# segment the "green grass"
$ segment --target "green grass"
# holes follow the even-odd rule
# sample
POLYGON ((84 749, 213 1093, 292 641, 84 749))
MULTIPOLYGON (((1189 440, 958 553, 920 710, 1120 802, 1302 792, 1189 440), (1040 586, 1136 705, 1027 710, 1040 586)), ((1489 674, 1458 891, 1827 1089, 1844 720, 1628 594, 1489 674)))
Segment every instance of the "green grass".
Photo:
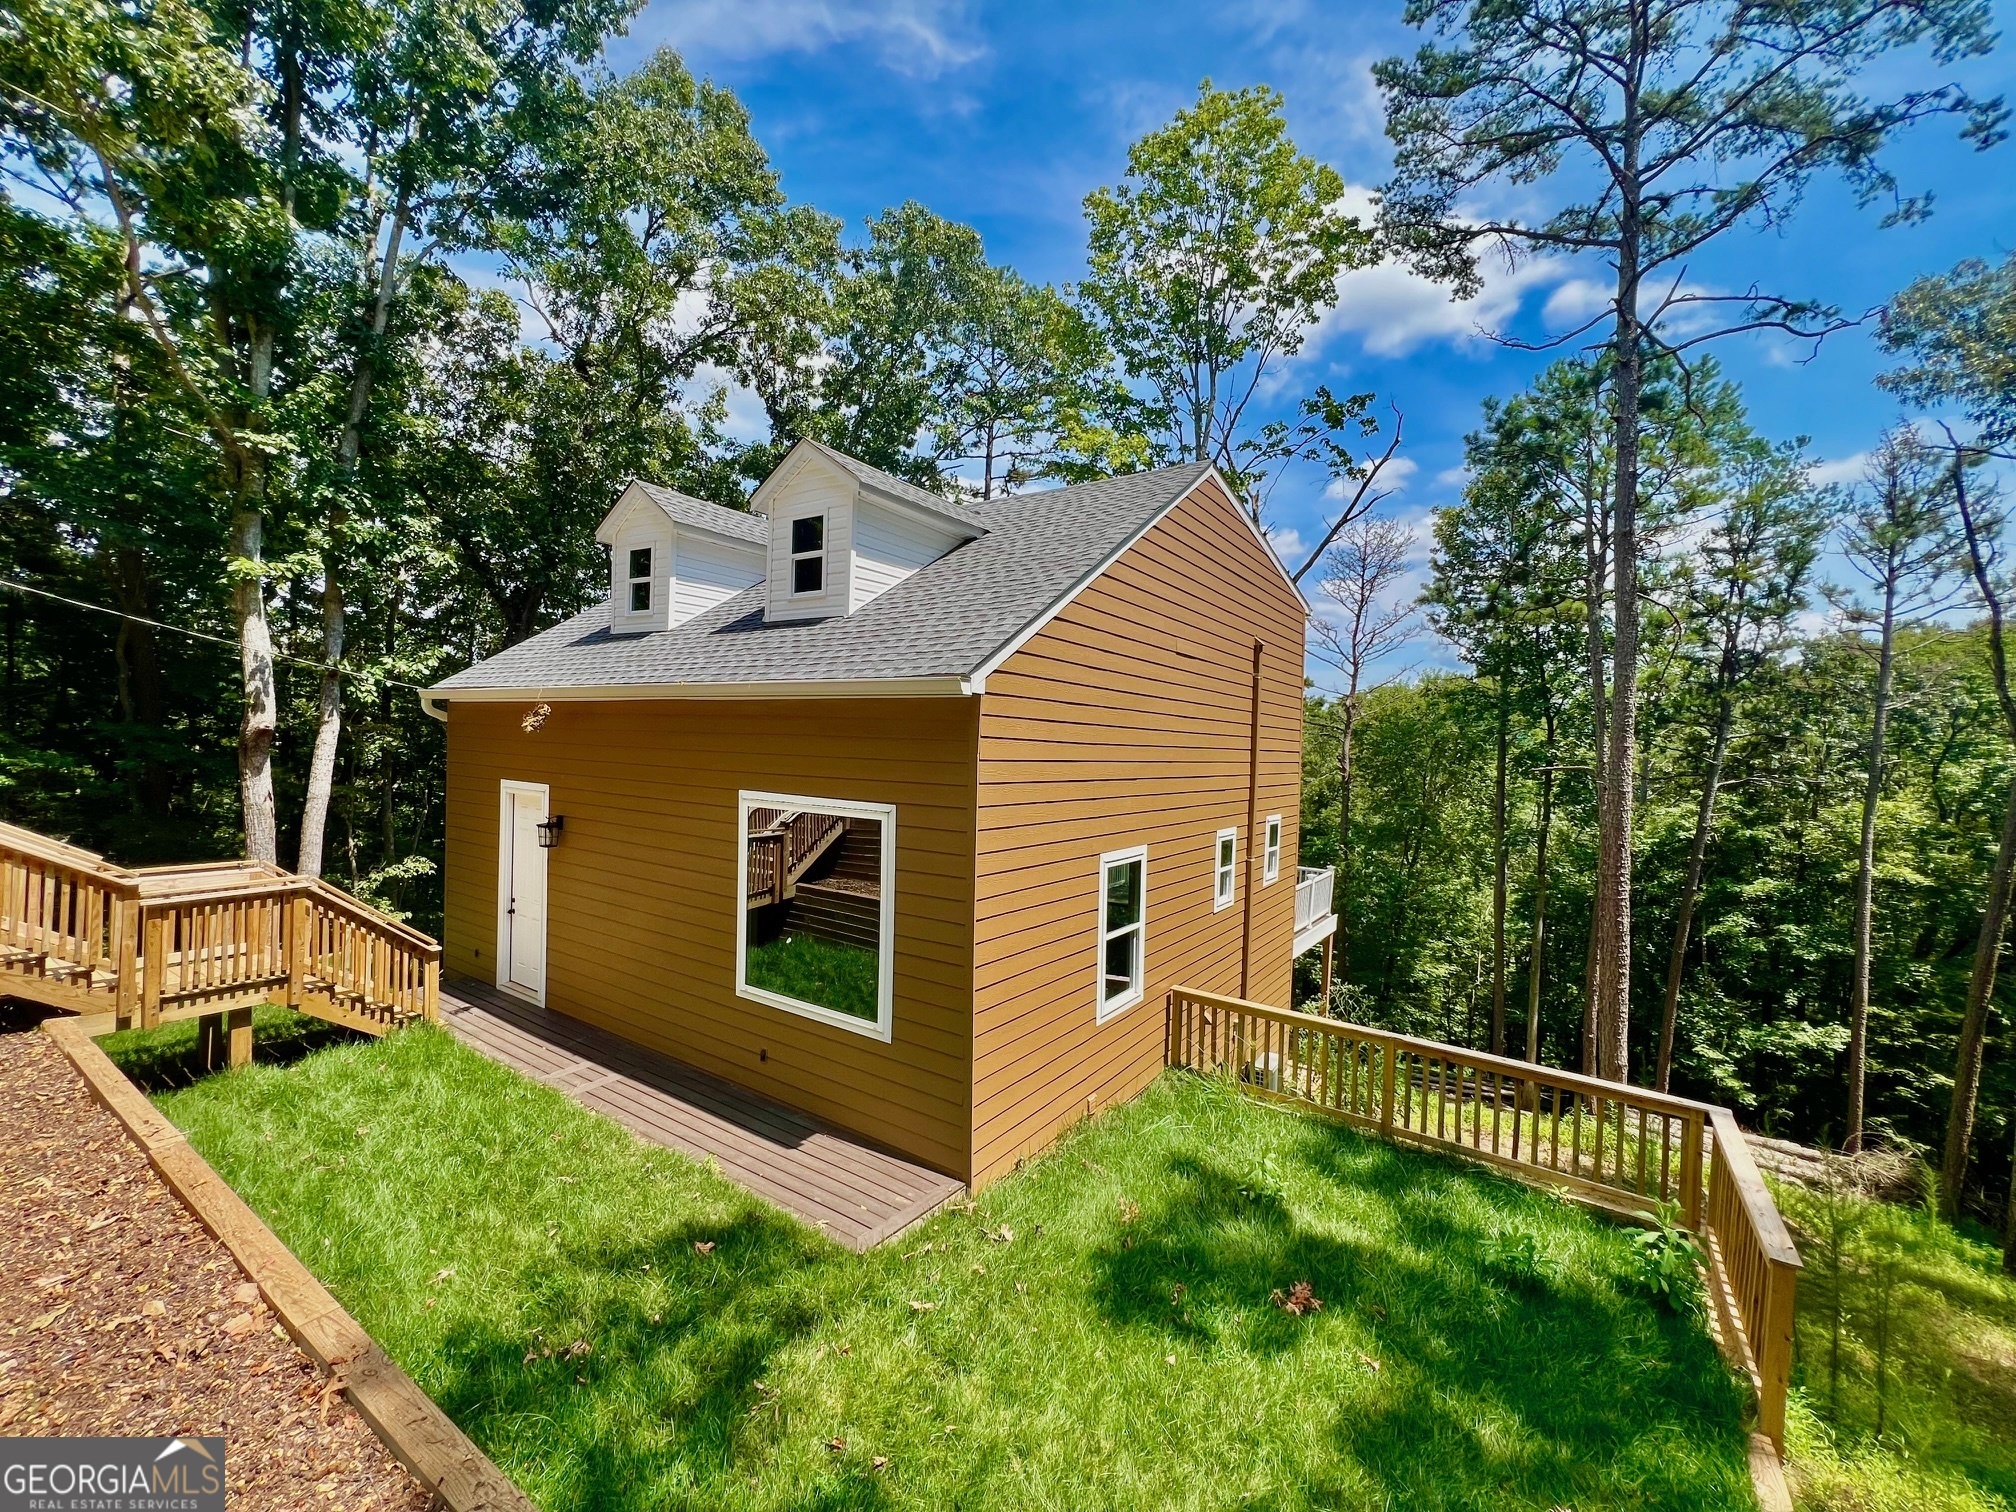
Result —
POLYGON ((878 989, 878 957, 876 952, 801 935, 786 934, 767 944, 749 947, 746 977, 750 985, 873 1022, 877 1017, 878 989))
POLYGON ((1958 1232, 1926 1211, 1848 1199, 1840 1212, 1845 1243, 1830 1247, 1824 1202, 1815 1194, 1781 1185, 1778 1200, 1795 1227, 1804 1263, 1796 1325, 1795 1386, 1788 1423, 1788 1458, 1804 1508, 1830 1512, 2006 1512, 2016 1509, 2016 1279, 2002 1270, 1999 1250, 1984 1232, 1958 1232), (1877 1431, 1876 1339, 1886 1289, 1890 1300, 1890 1348, 1881 1435, 1877 1431), (1831 1370, 1836 1252, 1844 1323, 1838 1378, 1831 1370))
POLYGON ((1247 1099, 1225 1085, 1174 1073, 977 1199, 867 1256, 850 1255, 678 1154, 654 1147, 423 1027, 163 1093, 160 1105, 407 1370, 547 1509, 1112 1508, 1749 1508, 1739 1392, 1698 1325, 1644 1296, 1627 1235, 1538 1192, 1247 1099), (1307 1280, 1324 1307, 1297 1318, 1268 1299, 1307 1280))

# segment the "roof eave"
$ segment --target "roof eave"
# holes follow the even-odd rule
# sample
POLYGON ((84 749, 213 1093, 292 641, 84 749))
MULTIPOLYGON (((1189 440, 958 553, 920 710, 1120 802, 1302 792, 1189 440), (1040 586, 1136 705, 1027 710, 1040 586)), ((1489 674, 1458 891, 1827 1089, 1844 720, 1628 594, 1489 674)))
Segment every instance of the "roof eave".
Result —
POLYGON ((952 674, 913 677, 573 685, 531 685, 500 687, 456 687, 438 684, 421 692, 422 701, 486 703, 532 700, 543 702, 598 702, 679 699, 698 700, 811 699, 969 696, 980 691, 972 678, 952 674))

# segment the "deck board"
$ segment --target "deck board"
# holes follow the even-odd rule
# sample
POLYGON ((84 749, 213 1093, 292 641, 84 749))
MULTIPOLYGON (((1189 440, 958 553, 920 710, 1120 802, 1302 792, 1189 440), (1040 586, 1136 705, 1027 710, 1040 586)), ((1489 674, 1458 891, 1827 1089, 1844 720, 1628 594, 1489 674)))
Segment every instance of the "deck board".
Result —
POLYGON ((597 1028, 463 977, 443 982, 440 994, 441 1022, 465 1044, 621 1123, 640 1137, 714 1163, 724 1176, 858 1252, 894 1237, 965 1190, 957 1179, 876 1147, 744 1088, 597 1028))

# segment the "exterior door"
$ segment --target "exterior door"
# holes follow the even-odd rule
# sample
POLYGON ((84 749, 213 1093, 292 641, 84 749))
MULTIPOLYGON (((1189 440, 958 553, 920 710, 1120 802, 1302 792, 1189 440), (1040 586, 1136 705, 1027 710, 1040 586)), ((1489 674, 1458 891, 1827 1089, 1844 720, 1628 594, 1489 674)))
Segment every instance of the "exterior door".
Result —
POLYGON ((548 817, 548 794, 543 787, 513 784, 504 789, 500 877, 502 896, 499 987, 512 987, 542 1002, 544 997, 547 918, 547 853, 539 844, 538 825, 548 817))

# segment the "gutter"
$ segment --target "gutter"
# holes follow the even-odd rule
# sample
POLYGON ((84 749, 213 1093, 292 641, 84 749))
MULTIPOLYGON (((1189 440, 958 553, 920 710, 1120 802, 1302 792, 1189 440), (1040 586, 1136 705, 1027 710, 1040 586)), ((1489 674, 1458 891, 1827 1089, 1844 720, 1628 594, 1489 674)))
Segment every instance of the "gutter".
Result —
POLYGON ((599 702, 680 699, 685 700, 782 700, 931 697, 970 697, 983 690, 982 680, 967 676, 832 680, 771 681, 720 683, 622 684, 561 686, 471 687, 436 686, 419 694, 422 708, 431 716, 445 721, 450 703, 551 702, 599 702))

